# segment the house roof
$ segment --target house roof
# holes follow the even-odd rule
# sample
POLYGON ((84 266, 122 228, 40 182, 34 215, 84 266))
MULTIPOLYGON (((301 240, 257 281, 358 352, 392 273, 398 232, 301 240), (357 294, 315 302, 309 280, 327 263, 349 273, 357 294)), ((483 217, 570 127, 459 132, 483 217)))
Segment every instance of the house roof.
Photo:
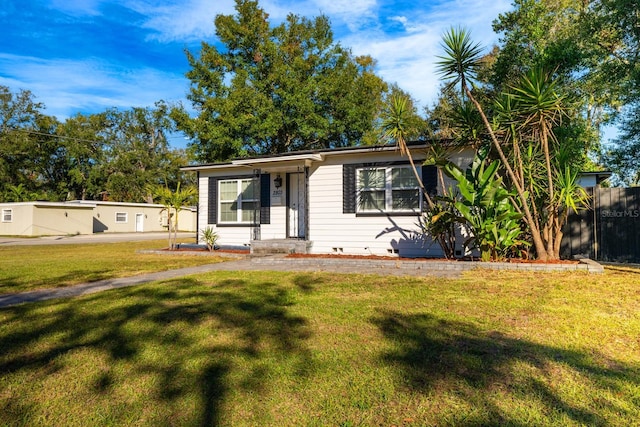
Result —
POLYGON ((12 202, 0 203, 0 206, 10 208, 8 207, 27 206, 33 206, 43 208, 59 208, 82 209, 91 209, 95 207, 95 204, 82 204, 67 202, 60 202, 38 201, 30 201, 26 202, 12 202))
MULTIPOLYGON (((385 145, 346 147, 341 148, 297 151, 277 154, 233 159, 225 162, 203 164, 184 167, 180 170, 189 171, 195 171, 211 169, 226 168, 236 166, 250 166, 269 163, 303 161, 323 161, 326 156, 366 153, 374 152, 393 151, 398 150, 397 145, 385 145)), ((419 141, 417 142, 411 142, 407 144, 411 149, 422 149, 427 147, 427 143, 419 141)))

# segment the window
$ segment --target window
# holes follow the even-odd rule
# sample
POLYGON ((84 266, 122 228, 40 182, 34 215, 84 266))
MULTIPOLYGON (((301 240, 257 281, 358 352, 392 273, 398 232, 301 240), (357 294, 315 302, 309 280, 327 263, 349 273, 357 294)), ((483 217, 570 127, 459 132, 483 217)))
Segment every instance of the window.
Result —
POLYGON ((127 218, 128 220, 127 213, 125 212, 116 212, 115 221, 117 223, 127 223, 127 218))
POLYGON ((256 180, 249 178, 247 179, 240 179, 220 180, 218 183, 219 204, 218 208, 219 218, 219 223, 252 223, 258 219, 259 212, 257 212, 259 195, 257 190, 256 180))
POLYGON ((12 209, 3 209, 2 212, 2 222, 12 222, 12 218, 13 214, 12 209))
POLYGON ((420 190, 418 182, 413 171, 410 167, 400 166, 402 167, 370 167, 357 169, 356 181, 358 198, 357 212, 415 211, 420 209, 420 190))

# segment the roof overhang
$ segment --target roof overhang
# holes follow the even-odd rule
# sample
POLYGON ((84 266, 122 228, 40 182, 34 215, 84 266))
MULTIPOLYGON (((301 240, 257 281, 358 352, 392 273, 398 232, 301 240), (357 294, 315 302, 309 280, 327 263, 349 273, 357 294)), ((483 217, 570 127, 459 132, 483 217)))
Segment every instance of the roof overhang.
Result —
MULTIPOLYGON (((312 162, 323 162, 327 156, 340 156, 358 154, 386 152, 399 151, 396 145, 388 145, 362 146, 292 152, 273 155, 267 155, 248 158, 241 158, 219 163, 204 164, 182 167, 181 170, 186 171, 196 171, 226 169, 238 167, 281 169, 302 164, 309 166, 312 162)), ((410 150, 422 150, 426 148, 427 144, 423 142, 414 142, 407 145, 410 150)))
POLYGON ((274 157, 252 158, 232 160, 231 164, 235 166, 245 166, 252 167, 266 164, 283 163, 301 163, 299 162, 310 163, 316 161, 324 161, 324 155, 319 153, 312 153, 310 154, 300 154, 274 157))

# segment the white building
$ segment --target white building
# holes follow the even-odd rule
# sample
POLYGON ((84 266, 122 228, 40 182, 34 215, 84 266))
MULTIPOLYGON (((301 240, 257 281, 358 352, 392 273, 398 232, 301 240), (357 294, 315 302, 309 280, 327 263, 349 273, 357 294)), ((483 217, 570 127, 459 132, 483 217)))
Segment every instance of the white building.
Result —
MULTIPOLYGON (((153 204, 92 201, 72 201, 70 202, 42 202, 0 203, 0 235, 23 236, 32 236, 129 232, 155 232, 167 230, 167 214, 162 205, 153 204)), ((196 231, 197 214, 195 208, 186 208, 178 214, 178 230, 183 231, 196 231)))
MULTIPOLYGON (((198 172, 199 200, 198 229, 213 227, 219 236, 218 244, 231 246, 250 245, 255 253, 266 248, 276 251, 353 254, 396 255, 407 257, 442 255, 440 247, 423 236, 419 224, 422 211, 426 209, 418 184, 407 158, 391 145, 297 152, 182 168, 198 172)), ((412 145, 411 150, 422 180, 429 192, 435 193, 440 188, 436 166, 421 166, 426 156, 426 145, 412 145)), ((474 153, 469 149, 456 151, 451 158, 461 166, 469 164, 474 153)))

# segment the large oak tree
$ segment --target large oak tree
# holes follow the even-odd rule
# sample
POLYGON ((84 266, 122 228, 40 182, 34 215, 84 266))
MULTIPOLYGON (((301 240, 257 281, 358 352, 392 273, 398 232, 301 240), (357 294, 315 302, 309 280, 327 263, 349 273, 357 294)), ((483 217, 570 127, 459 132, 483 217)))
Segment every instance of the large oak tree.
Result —
POLYGON ((372 129, 386 84, 373 73, 374 61, 369 57, 355 57, 350 51, 334 41, 329 21, 325 16, 309 19, 290 14, 282 24, 275 26, 271 25, 265 12, 256 1, 236 0, 236 15, 218 15, 215 20, 217 44, 203 42, 199 56, 186 52, 191 68, 187 75, 192 84, 188 97, 196 113, 194 118, 184 109, 174 109, 173 117, 178 127, 192 139, 192 147, 200 161, 220 161, 235 157, 258 154, 272 154, 304 149, 343 147, 359 143, 372 129))

